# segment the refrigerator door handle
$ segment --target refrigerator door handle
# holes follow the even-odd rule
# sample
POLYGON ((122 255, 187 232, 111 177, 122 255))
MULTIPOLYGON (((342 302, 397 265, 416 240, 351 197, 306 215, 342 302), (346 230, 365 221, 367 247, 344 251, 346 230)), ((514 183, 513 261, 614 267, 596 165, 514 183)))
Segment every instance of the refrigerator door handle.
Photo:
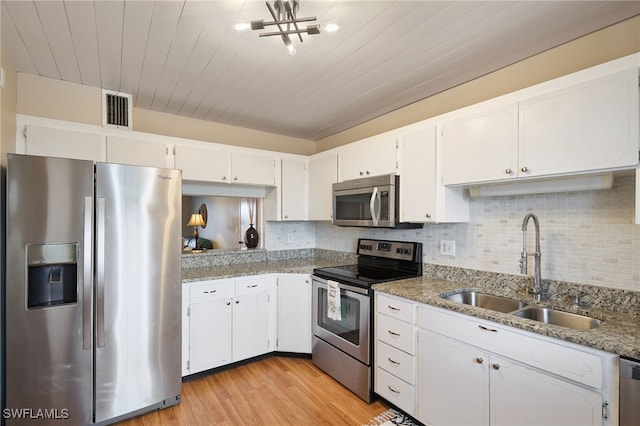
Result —
POLYGON ((89 350, 92 346, 91 337, 92 339, 92 295, 91 293, 93 281, 92 279, 93 275, 92 267, 93 263, 92 255, 93 241, 93 197, 88 196, 84 198, 84 225, 83 258, 83 284, 82 288, 83 306, 82 320, 83 324, 83 350, 89 350))
POLYGON ((97 197, 96 222, 96 289, 97 293, 96 298, 96 341, 97 347, 105 347, 105 319, 104 312, 105 280, 104 276, 105 262, 105 198, 97 197))

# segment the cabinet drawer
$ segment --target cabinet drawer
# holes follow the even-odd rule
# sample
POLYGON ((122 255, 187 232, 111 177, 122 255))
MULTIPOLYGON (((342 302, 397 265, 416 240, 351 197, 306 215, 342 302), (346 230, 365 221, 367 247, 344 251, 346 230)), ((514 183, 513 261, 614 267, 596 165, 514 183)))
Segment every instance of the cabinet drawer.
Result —
POLYGON ((377 312, 386 314, 387 315, 414 324, 415 322, 415 316, 416 304, 409 301, 384 294, 376 293, 377 312))
POLYGON ((381 368, 390 373, 400 378, 406 382, 413 385, 415 384, 415 357, 378 340, 376 342, 376 352, 375 356, 377 367, 381 368))
POLYGON ((376 327, 375 327, 377 339, 384 342, 405 352, 412 355, 415 355, 415 325, 378 313, 376 317, 376 327))
POLYGON ((598 350, 580 346, 559 340, 535 334, 457 313, 453 313, 437 308, 420 306, 418 310, 418 321, 419 327, 495 353, 574 381, 599 389, 603 387, 603 370, 610 370, 609 365, 615 362, 616 355, 598 350))
POLYGON ((396 377, 380 368, 376 368, 375 373, 375 392, 410 415, 415 416, 415 388, 409 384, 396 377))
POLYGON ((236 296, 240 296, 260 293, 264 293, 270 291, 272 283, 272 279, 264 277, 266 278, 260 278, 248 279, 236 281, 235 286, 235 290, 236 296))
POLYGON ((208 281, 195 284, 190 284, 189 293, 189 303, 214 300, 230 298, 234 297, 234 289, 232 281, 219 282, 215 281, 208 281))

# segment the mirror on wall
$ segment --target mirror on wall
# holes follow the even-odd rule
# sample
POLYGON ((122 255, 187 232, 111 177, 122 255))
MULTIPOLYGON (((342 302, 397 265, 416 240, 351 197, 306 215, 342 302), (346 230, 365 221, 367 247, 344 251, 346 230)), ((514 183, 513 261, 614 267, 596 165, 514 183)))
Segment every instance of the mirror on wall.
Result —
POLYGON ((198 228, 198 248, 235 250, 240 249, 245 249, 244 237, 245 231, 250 227, 250 211, 253 215, 253 224, 261 235, 261 220, 259 216, 261 199, 240 197, 212 196, 201 196, 183 195, 182 200, 182 234, 185 239, 185 244, 193 248, 195 242, 193 237, 194 233, 194 226, 186 226, 193 213, 207 214, 206 226, 198 228))

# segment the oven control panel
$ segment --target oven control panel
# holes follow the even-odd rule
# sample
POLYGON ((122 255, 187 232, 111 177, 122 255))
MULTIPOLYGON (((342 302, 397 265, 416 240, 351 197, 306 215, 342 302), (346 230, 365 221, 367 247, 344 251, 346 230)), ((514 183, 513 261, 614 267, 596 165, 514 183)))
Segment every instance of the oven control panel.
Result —
POLYGON ((411 242, 395 241, 359 239, 357 253, 361 255, 376 256, 401 260, 416 261, 421 261, 421 243, 411 242))

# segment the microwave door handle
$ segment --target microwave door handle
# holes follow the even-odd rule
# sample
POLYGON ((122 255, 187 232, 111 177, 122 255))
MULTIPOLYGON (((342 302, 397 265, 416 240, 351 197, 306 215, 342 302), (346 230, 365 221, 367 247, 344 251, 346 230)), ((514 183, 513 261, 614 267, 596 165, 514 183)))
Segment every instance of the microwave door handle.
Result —
POLYGON ((373 225, 377 227, 378 223, 380 215, 380 206, 381 204, 380 199, 380 195, 377 187, 374 187, 372 195, 370 201, 370 211, 372 219, 373 225), (378 210, 376 215, 376 211, 375 204, 376 200, 378 200, 378 210))

